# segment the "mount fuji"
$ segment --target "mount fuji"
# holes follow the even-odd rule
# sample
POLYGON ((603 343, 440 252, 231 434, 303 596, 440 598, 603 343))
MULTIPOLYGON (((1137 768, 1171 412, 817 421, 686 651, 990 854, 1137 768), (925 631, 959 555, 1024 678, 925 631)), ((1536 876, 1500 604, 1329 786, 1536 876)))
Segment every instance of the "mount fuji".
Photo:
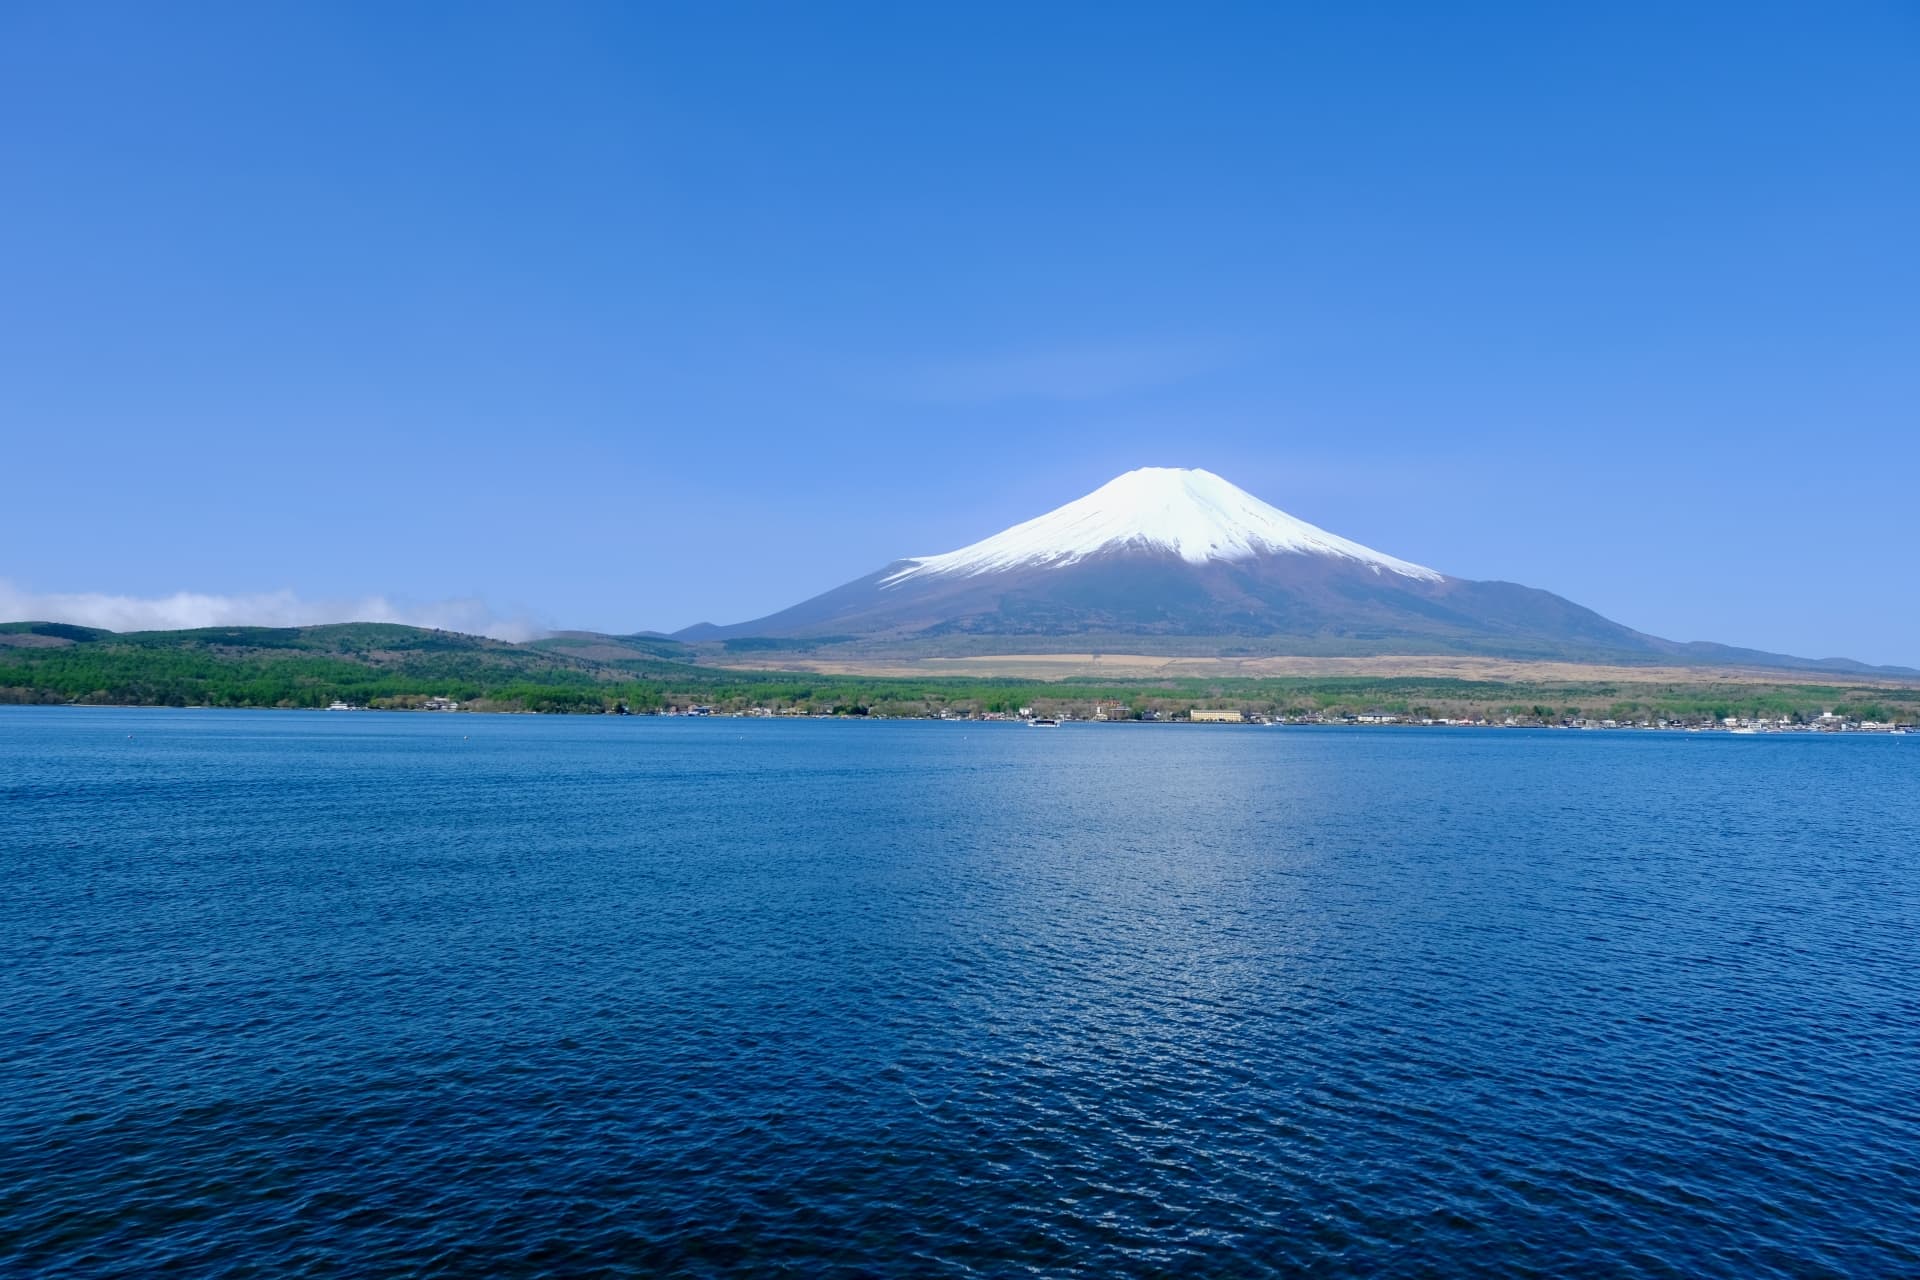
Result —
POLYGON ((1673 642, 1636 631, 1546 591, 1505 582, 1464 580, 1369 548, 1291 516, 1209 471, 1144 467, 1122 475, 1082 498, 956 551, 902 560, 768 617, 729 626, 702 624, 675 634, 683 642, 722 641, 728 649, 821 648, 908 654, 1076 651, 1234 655, 1459 655, 1592 662, 1733 664, 1814 669, 1868 670, 1844 659, 1804 660, 1713 644, 1673 642))

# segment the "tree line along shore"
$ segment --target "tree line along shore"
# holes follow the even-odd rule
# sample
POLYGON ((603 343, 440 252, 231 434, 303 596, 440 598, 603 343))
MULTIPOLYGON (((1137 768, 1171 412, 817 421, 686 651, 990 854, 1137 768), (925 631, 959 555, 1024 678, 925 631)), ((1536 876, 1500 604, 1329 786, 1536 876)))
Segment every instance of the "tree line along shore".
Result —
POLYGON ((1506 724, 1724 725, 1729 719, 1782 727, 1920 723, 1920 686, 1780 680, 1629 680, 1616 677, 1541 681, 1379 676, 1188 677, 1132 680, 829 675, 705 666, 659 655, 673 651, 653 642, 519 645, 381 623, 286 629, 245 628, 123 635, 43 622, 0 626, 0 703, 318 709, 337 703, 382 710, 444 710, 572 714, 659 713, 699 706, 724 714, 940 717, 1013 716, 1026 707, 1040 715, 1090 720, 1185 719, 1197 708, 1235 710, 1249 719, 1313 722, 1381 719, 1506 724))

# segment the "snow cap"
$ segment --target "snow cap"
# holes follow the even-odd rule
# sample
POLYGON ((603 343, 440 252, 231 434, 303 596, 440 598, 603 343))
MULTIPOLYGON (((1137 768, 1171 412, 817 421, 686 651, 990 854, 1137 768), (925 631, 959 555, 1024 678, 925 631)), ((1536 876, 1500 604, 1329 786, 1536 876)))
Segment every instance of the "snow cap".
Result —
POLYGON ((882 580, 885 587, 922 575, 968 576, 1023 567, 1062 567, 1103 551, 1132 549, 1171 552, 1192 563, 1290 553, 1333 556, 1357 562, 1373 569, 1419 580, 1440 581, 1441 573, 1386 555, 1308 524, 1266 503, 1207 470, 1146 467, 1127 472, 1084 497, 969 546, 941 555, 913 558, 906 567, 882 580))

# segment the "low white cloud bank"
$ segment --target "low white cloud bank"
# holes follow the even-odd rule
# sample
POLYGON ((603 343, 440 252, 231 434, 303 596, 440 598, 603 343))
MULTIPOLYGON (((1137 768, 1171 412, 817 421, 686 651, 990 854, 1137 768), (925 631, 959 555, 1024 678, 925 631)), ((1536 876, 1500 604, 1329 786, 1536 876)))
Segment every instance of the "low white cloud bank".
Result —
POLYGON ((120 631, 171 630, 226 626, 285 627, 348 622, 384 622, 436 628, 516 642, 537 638, 550 630, 526 615, 499 615, 478 597, 416 603, 373 596, 349 600, 305 600, 289 590, 249 595, 213 595, 186 591, 152 598, 98 593, 31 593, 0 578, 0 621, 52 621, 120 631))

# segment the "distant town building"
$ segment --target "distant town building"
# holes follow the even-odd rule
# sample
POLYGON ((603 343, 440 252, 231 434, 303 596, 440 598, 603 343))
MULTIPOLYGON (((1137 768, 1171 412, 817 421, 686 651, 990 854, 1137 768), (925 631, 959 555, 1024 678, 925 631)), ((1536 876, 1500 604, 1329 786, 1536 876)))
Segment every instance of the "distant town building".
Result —
POLYGON ((1245 718, 1242 712, 1236 709, 1207 709, 1195 708, 1190 711, 1189 718, 1192 723, 1243 723, 1245 718))

